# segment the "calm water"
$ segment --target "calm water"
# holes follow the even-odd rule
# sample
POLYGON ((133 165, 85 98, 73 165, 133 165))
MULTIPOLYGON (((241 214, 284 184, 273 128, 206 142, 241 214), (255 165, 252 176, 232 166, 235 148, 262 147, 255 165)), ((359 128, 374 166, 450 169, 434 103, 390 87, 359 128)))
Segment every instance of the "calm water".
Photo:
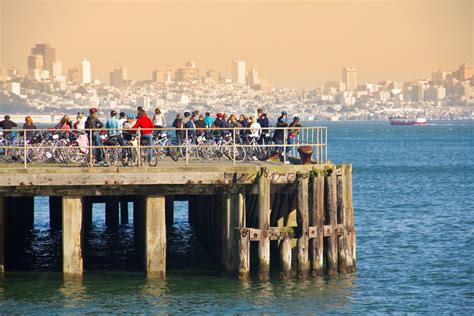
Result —
POLYGON ((64 282, 60 270, 60 252, 59 233, 48 229, 47 199, 41 198, 36 199, 35 228, 25 242, 26 251, 17 260, 18 272, 8 272, 0 281, 0 312, 30 313, 141 312, 247 313, 252 312, 287 313, 427 313, 452 312, 466 314, 474 314, 474 122, 442 122, 425 126, 389 126, 386 122, 329 123, 329 157, 336 162, 351 162, 354 167, 354 199, 357 236, 357 274, 321 280, 282 282, 275 277, 268 283, 259 282, 241 283, 233 278, 222 277, 208 258, 197 258, 200 246, 192 229, 187 224, 186 203, 176 203, 175 225, 169 238, 169 272, 166 281, 148 280, 138 270, 133 239, 133 225, 124 226, 114 231, 106 230, 100 204, 94 210, 94 227, 86 234, 85 267, 86 271, 84 283, 64 282), (27 269, 38 272, 20 272, 27 269))

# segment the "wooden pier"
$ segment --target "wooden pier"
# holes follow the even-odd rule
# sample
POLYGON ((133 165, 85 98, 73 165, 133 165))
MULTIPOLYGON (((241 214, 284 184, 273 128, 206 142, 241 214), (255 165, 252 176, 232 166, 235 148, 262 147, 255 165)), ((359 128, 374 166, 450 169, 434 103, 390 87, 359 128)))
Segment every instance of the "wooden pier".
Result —
POLYGON ((0 271, 8 270, 8 258, 15 255, 15 242, 25 230, 33 227, 34 196, 50 196, 50 225, 52 229, 62 229, 62 268, 65 275, 79 277, 83 275, 83 232, 92 225, 92 205, 99 202, 106 203, 106 225, 112 227, 128 223, 128 203, 133 201, 133 219, 137 251, 142 258, 143 268, 149 277, 166 277, 167 252, 166 227, 173 224, 173 200, 189 200, 189 222, 198 232, 200 238, 226 273, 247 280, 253 274, 263 281, 278 273, 284 279, 350 273, 356 270, 356 249, 352 195, 352 165, 319 164, 315 165, 290 165, 263 163, 234 165, 216 163, 190 166, 165 165, 152 168, 92 168, 70 167, 0 168, 0 271))

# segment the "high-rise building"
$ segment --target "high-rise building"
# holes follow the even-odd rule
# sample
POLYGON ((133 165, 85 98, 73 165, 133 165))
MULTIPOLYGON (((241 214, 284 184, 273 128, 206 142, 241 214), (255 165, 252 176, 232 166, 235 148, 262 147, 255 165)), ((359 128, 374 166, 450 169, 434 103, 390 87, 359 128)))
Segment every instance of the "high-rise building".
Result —
POLYGON ((216 71, 211 69, 211 70, 206 71, 206 78, 210 79, 212 82, 217 83, 219 82, 220 78, 220 74, 216 71))
POLYGON ((252 85, 259 84, 260 83, 260 79, 258 70, 256 68, 252 67, 250 71, 248 72, 247 77, 247 83, 248 85, 252 85))
POLYGON ((114 69, 110 74, 110 85, 114 87, 121 87, 125 85, 128 79, 128 71, 126 67, 121 67, 114 69))
POLYGON ((469 80, 474 77, 474 66, 470 65, 468 65, 465 63, 464 63, 460 65, 459 70, 459 79, 460 81, 464 81, 469 80))
POLYGON ((42 70, 44 65, 44 60, 42 55, 38 54, 30 54, 28 58, 28 69, 29 71, 35 69, 42 70))
POLYGON ((55 79, 62 76, 62 62, 58 60, 56 60, 53 62, 52 73, 52 78, 55 79))
POLYGON ((73 82, 71 83, 79 84, 81 81, 81 73, 79 69, 79 68, 68 69, 68 81, 73 82))
POLYGON ((90 61, 86 60, 88 59, 83 59, 81 62, 80 71, 81 79, 80 83, 83 84, 88 84, 92 82, 91 75, 91 66, 90 61))
POLYGON ((169 83, 173 81, 173 74, 172 70, 168 69, 161 69, 159 70, 154 70, 152 73, 152 79, 154 82, 165 83, 169 83))
POLYGON ((53 72, 53 63, 56 59, 55 50, 55 48, 51 47, 50 44, 44 43, 40 43, 42 44, 36 44, 36 46, 32 48, 31 49, 31 54, 44 56, 43 57, 43 63, 44 70, 48 70, 51 75, 53 72))
POLYGON ((356 75, 356 68, 350 67, 345 67, 342 72, 342 81, 345 83, 347 91, 351 92, 356 90, 357 86, 356 75))
POLYGON ((238 60, 234 60, 232 64, 232 81, 235 83, 241 84, 245 85, 246 81, 246 62, 244 61, 238 60))
POLYGON ((187 82, 199 80, 199 71, 196 67, 196 63, 192 61, 188 61, 185 65, 185 68, 181 68, 177 69, 176 74, 176 81, 181 82, 187 82))
POLYGON ((434 72, 432 73, 432 77, 431 75, 433 85, 440 85, 438 86, 444 85, 446 78, 446 77, 448 73, 440 70, 436 72, 434 72))

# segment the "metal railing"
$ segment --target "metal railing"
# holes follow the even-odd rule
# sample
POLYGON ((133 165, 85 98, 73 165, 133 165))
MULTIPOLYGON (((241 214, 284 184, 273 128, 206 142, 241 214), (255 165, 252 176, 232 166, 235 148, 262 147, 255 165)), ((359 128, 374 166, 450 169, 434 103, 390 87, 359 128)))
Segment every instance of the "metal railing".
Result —
POLYGON ((25 167, 50 163, 96 166, 156 166, 159 160, 170 158, 176 161, 184 161, 186 165, 195 160, 207 162, 229 160, 234 164, 249 161, 279 160, 284 163, 293 162, 299 158, 298 147, 309 146, 312 150, 312 159, 314 163, 327 163, 327 127, 271 127, 258 129, 229 127, 229 128, 199 128, 193 129, 181 128, 119 129, 120 134, 109 135, 118 129, 61 130, 55 129, 24 129, 0 130, 0 166, 7 162, 22 163, 25 167), (151 145, 143 140, 150 139, 150 132, 153 136, 151 145), (125 141, 123 146, 118 144, 119 138, 125 141))

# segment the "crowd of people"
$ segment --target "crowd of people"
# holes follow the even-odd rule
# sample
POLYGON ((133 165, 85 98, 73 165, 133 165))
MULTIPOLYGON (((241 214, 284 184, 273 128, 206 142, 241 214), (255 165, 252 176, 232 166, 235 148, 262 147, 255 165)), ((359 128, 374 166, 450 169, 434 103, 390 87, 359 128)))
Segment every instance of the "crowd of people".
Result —
MULTIPOLYGON (((238 127, 237 137, 250 139, 259 144, 268 144, 283 145, 285 141, 289 144, 294 144, 299 132, 298 128, 302 127, 299 117, 295 116, 289 123, 287 112, 283 111, 276 121, 275 125, 272 125, 266 113, 260 107, 255 115, 218 113, 213 117, 210 112, 202 113, 197 110, 191 112, 187 111, 182 115, 178 113, 170 126, 175 128, 175 134, 178 144, 182 143, 187 135, 188 139, 203 135, 223 135, 238 127), (289 127, 289 129, 275 129, 272 136, 270 132, 270 127, 289 127)), ((83 112, 78 112, 74 122, 68 115, 64 115, 54 128, 66 132, 73 130, 81 131, 92 130, 92 141, 94 146, 102 146, 102 141, 100 137, 100 130, 106 128, 109 139, 114 139, 119 145, 124 146, 124 140, 130 140, 136 129, 140 129, 141 139, 144 145, 153 145, 153 138, 158 132, 153 130, 167 127, 166 118, 158 107, 150 118, 147 113, 142 107, 137 107, 137 114, 129 114, 112 110, 105 124, 97 117, 98 108, 90 108, 87 118, 83 112)), ((22 127, 26 130, 26 139, 30 140, 34 135, 34 131, 37 127, 30 116, 26 116, 22 127)), ((7 130, 17 128, 18 124, 12 121, 8 114, 0 124, 0 128, 7 130)), ((102 160, 102 150, 96 149, 96 156, 98 161, 102 160)), ((274 154, 283 155, 283 148, 279 147, 274 154)), ((7 139, 10 135, 4 135, 7 139)), ((287 147, 287 152, 291 148, 287 147)))

